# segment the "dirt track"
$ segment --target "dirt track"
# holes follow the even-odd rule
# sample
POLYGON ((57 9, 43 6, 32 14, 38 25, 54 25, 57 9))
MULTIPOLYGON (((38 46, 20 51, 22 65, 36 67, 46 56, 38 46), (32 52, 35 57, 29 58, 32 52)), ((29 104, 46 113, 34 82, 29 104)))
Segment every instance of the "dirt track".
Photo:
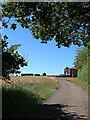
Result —
POLYGON ((87 95, 80 87, 73 83, 66 81, 62 78, 58 78, 60 84, 60 88, 49 98, 43 102, 32 116, 34 117, 34 120, 36 118, 44 120, 50 120, 48 119, 53 120, 87 120, 88 112, 88 97, 87 95))

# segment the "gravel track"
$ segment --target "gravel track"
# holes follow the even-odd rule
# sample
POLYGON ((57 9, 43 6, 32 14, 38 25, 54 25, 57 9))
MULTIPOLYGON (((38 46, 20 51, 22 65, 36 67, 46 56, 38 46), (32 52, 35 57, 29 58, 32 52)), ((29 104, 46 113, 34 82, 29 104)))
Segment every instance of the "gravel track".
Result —
POLYGON ((31 118, 33 118, 33 117, 37 119, 47 120, 90 120, 88 119, 87 119, 88 113, 88 95, 81 89, 83 88, 81 88, 75 84, 67 81, 62 78, 58 78, 58 79, 60 86, 58 90, 54 93, 53 93, 51 97, 50 97, 42 103, 36 111, 32 114, 31 118))

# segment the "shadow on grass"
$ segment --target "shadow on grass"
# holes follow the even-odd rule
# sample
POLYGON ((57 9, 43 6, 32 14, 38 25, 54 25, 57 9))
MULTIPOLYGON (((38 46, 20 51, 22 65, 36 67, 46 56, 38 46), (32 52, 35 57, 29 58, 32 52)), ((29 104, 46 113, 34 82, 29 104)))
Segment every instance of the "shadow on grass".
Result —
POLYGON ((2 88, 2 118, 6 120, 7 120, 11 118, 13 119, 18 118, 27 118, 25 117, 29 115, 28 114, 32 113, 38 105, 40 103, 40 99, 39 96, 34 94, 27 89, 21 88, 2 88))
POLYGON ((64 109, 63 111, 62 109, 66 107, 70 107, 71 106, 56 104, 40 104, 40 98, 34 94, 33 94, 29 91, 25 90, 18 88, 20 89, 12 89, 8 88, 10 89, 3 89, 3 95, 2 93, 3 97, 2 95, 3 100, 2 109, 2 114, 3 112, 2 117, 3 119, 1 120, 14 120, 14 119, 18 120, 22 119, 27 120, 88 120, 83 117, 85 116, 80 116, 79 114, 79 116, 74 113, 65 113, 64 109))

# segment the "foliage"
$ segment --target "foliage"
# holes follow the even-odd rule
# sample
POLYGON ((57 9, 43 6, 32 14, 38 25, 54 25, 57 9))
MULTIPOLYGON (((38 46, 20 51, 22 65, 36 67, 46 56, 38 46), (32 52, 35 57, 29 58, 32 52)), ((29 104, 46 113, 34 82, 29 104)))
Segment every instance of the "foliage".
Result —
POLYGON ((88 84, 88 64, 85 65, 84 64, 82 68, 78 70, 78 78, 84 82, 87 82, 88 84))
POLYGON ((90 6, 89 2, 48 2, 29 2, 31 3, 25 2, 7 2, 2 4, 2 15, 3 19, 2 26, 3 24, 4 28, 8 28, 8 27, 10 23, 10 28, 14 30, 16 29, 18 22, 21 26, 22 27, 31 30, 32 34, 34 37, 34 38, 38 39, 40 38, 42 40, 41 43, 48 43, 46 42, 53 39, 56 41, 56 45, 59 47, 62 46, 69 47, 72 43, 75 45, 81 46, 82 44, 85 46, 87 46, 89 42, 89 16, 90 12, 89 7, 90 6), (12 23, 10 22, 11 18, 14 18, 15 21, 12 23), (5 17, 9 18, 8 19, 8 21, 5 20, 5 17))
POLYGON ((88 53, 89 47, 83 47, 82 49, 76 50, 78 51, 77 55, 75 59, 75 62, 74 62, 76 69, 77 67, 78 73, 78 78, 84 82, 88 83, 90 82, 88 82, 89 80, 88 66, 88 62, 89 64, 88 57, 88 53))
POLYGON ((20 45, 21 44, 16 45, 12 45, 9 49, 8 46, 8 42, 6 40, 9 38, 5 35, 3 40, 2 41, 2 62, 3 60, 2 65, 2 76, 8 78, 9 78, 9 74, 13 73, 12 74, 16 73, 16 74, 21 72, 17 70, 21 69, 20 68, 20 66, 23 67, 23 66, 27 66, 27 62, 24 57, 23 57, 18 53, 17 49, 20 45))
POLYGON ((46 76, 46 73, 41 74, 44 76, 46 76))
POLYGON ((88 60, 88 48, 86 47, 84 47, 77 50, 77 55, 76 55, 74 64, 78 71, 79 68, 80 70, 85 64, 86 66, 86 64, 88 60))

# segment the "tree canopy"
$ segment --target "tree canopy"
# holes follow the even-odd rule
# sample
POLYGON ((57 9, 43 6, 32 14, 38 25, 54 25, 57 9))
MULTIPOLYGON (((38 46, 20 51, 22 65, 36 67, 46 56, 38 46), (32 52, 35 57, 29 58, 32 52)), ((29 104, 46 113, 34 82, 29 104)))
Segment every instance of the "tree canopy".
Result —
MULTIPOLYGON (((68 47, 72 44, 80 46, 84 45, 85 47, 90 43, 89 30, 89 18, 90 12, 89 8, 90 6, 89 2, 29 2, 31 3, 25 2, 5 2, 7 3, 2 3, 2 26, 5 28, 9 28, 15 30, 17 27, 18 22, 23 28, 28 29, 32 32, 33 37, 37 39, 41 39, 41 43, 46 43, 54 39, 56 41, 56 45, 59 47, 63 46, 68 47), (14 18, 14 21, 12 21, 12 18, 14 18)), ((8 44, 6 40, 7 38, 8 37, 4 36, 3 45, 3 75, 7 75, 10 73, 19 73, 20 66, 22 66, 27 65, 27 61, 26 63, 25 60, 22 56, 18 54, 18 51, 16 51, 19 45, 13 45, 9 48, 7 47, 7 43, 8 44)), ((77 61, 75 64, 76 64, 79 62, 77 61)))
POLYGON ((17 28, 17 24, 18 22, 21 26, 22 27, 30 30, 31 31, 34 38, 39 39, 39 38, 42 40, 41 43, 47 43, 47 42, 52 40, 53 38, 56 42, 56 44, 58 47, 62 46, 69 47, 72 43, 75 45, 81 46, 82 45, 87 46, 90 41, 89 32, 89 18, 90 12, 89 8, 90 6, 89 2, 29 2, 31 3, 25 2, 14 2, 16 3, 11 2, 7 2, 2 4, 2 15, 3 19, 2 26, 3 24, 4 28, 7 28, 10 23, 10 28, 14 30, 17 28), (14 18, 15 21, 12 23, 10 22, 11 18, 14 18), (8 19, 8 21, 7 21, 3 18, 7 17, 8 19))

